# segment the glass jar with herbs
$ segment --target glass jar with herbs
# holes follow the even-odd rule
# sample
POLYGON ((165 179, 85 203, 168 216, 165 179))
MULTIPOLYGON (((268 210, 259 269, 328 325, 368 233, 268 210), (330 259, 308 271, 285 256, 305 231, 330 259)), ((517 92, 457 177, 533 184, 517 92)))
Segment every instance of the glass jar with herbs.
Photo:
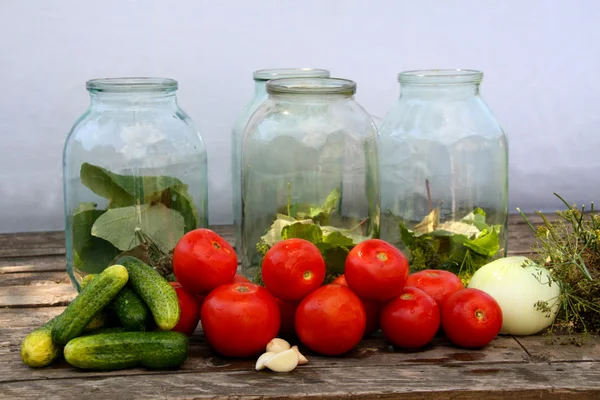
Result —
POLYGON ((128 254, 140 258, 167 276, 171 271, 171 253, 177 242, 185 232, 207 225, 207 157, 203 140, 190 119, 178 105, 176 94, 178 84, 176 80, 157 78, 107 78, 87 81, 86 86, 90 96, 90 106, 74 125, 66 140, 63 156, 63 172, 66 230, 67 270, 73 284, 78 287, 83 275, 102 271, 118 256, 128 254))
POLYGON ((238 254, 240 254, 241 220, 241 174, 240 163, 242 148, 242 139, 245 127, 253 114, 258 108, 268 97, 266 89, 266 82, 272 79, 302 77, 309 78, 330 77, 330 72, 325 69, 301 68, 280 68, 278 69, 265 69, 254 71, 253 76, 255 87, 254 95, 234 124, 231 139, 231 157, 232 179, 232 205, 234 228, 234 246, 238 254))
POLYGON ((241 261, 244 275, 259 282, 262 257, 278 241, 290 238, 302 238, 316 245, 325 259, 327 270, 326 282, 343 273, 345 257, 353 246, 366 239, 379 236, 379 179, 377 149, 377 130, 371 118, 355 100, 356 84, 351 80, 328 78, 287 78, 271 80, 266 85, 269 98, 262 104, 249 121, 244 133, 241 170, 242 184, 242 214, 241 261))
POLYGON ((467 280, 476 269, 494 259, 506 255, 508 184, 508 152, 507 137, 480 94, 481 72, 466 70, 425 70, 399 73, 401 89, 400 97, 380 125, 380 153, 382 188, 382 239, 389 241, 408 253, 412 271, 430 268, 451 270, 467 280))

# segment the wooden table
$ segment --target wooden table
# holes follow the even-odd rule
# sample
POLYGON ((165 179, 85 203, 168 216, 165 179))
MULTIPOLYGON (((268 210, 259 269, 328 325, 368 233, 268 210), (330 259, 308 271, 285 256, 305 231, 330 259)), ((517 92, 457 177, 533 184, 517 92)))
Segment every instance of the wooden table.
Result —
MULTIPOLYGON (((453 346, 441 337, 424 350, 413 352, 394 350, 380 335, 362 342, 355 350, 343 357, 331 358, 317 356, 305 351, 310 363, 287 374, 254 371, 254 360, 235 360, 222 358, 209 350, 199 328, 191 339, 189 358, 179 370, 155 371, 140 369, 109 372, 85 372, 71 367, 64 362, 44 369, 31 369, 22 364, 19 354, 21 341, 28 333, 62 311, 76 294, 65 273, 64 234, 57 232, 0 235, 0 398, 64 398, 68 399, 117 398, 287 398, 416 399, 600 399, 600 340, 594 337, 582 347, 547 344, 544 337, 499 337, 482 350, 465 350, 453 346)), ((511 217, 509 244, 511 254, 528 254, 533 238, 519 216, 511 217)), ((213 229, 231 240, 231 227, 218 226, 213 229)))

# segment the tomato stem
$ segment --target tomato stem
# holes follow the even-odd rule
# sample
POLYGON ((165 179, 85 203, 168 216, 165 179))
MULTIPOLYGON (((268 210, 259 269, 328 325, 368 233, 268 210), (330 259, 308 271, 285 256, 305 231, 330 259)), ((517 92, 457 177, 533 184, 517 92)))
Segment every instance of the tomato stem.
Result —
POLYGON ((249 291, 249 288, 247 286, 241 285, 236 288, 237 291, 241 293, 245 293, 249 291))

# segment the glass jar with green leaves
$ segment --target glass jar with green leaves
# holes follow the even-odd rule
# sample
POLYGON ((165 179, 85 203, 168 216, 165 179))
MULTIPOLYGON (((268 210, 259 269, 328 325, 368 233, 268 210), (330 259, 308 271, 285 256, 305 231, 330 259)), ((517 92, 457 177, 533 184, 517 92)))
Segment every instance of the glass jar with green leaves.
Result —
POLYGON ((89 107, 73 126, 66 140, 63 156, 63 173, 66 231, 67 271, 74 285, 79 286, 82 275, 101 272, 119 256, 125 254, 133 255, 145 261, 167 276, 172 271, 171 260, 172 250, 184 233, 193 229, 207 226, 207 157, 203 141, 190 119, 178 105, 176 94, 178 84, 176 80, 157 78, 109 78, 88 81, 86 85, 91 101, 89 107))
POLYGON ((408 253, 412 270, 431 268, 446 269, 459 274, 466 281, 477 268, 506 253, 508 190, 508 150, 507 137, 480 94, 481 72, 468 70, 430 70, 399 73, 401 88, 400 97, 380 125, 380 152, 382 191, 382 218, 381 237, 408 253))
POLYGON ((240 254, 241 242, 241 176, 240 162, 242 149, 242 139, 245 127, 253 114, 258 108, 268 97, 266 89, 266 82, 272 79, 300 77, 330 77, 330 72, 325 69, 303 68, 281 68, 277 69, 265 69, 254 71, 253 76, 255 87, 254 95, 234 124, 231 139, 231 157, 232 179, 232 203, 234 234, 234 242, 237 254, 240 254))
POLYGON ((328 282, 343 273, 345 258, 350 249, 361 241, 379 235, 379 179, 377 149, 377 130, 370 116, 355 100, 356 84, 349 80, 329 78, 285 78, 272 80, 266 84, 269 97, 258 109, 247 124, 243 138, 241 171, 242 183, 242 227, 241 248, 242 270, 245 276, 260 282, 260 269, 262 258, 269 248, 282 239, 299 238, 309 240, 319 248, 326 262, 328 282))

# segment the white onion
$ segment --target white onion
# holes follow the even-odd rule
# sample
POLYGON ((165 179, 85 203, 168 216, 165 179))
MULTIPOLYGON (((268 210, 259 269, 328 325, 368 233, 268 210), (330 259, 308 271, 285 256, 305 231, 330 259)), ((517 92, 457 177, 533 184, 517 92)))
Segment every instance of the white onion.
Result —
POLYGON ((500 333, 514 335, 532 335, 550 326, 558 313, 560 289, 556 282, 550 282, 550 274, 546 269, 537 265, 527 258, 514 256, 499 259, 485 265, 476 271, 469 283, 468 287, 480 289, 493 297, 500 305, 503 316, 503 325, 500 333), (549 315, 537 309, 535 305, 538 301, 547 302, 553 312, 549 315))

